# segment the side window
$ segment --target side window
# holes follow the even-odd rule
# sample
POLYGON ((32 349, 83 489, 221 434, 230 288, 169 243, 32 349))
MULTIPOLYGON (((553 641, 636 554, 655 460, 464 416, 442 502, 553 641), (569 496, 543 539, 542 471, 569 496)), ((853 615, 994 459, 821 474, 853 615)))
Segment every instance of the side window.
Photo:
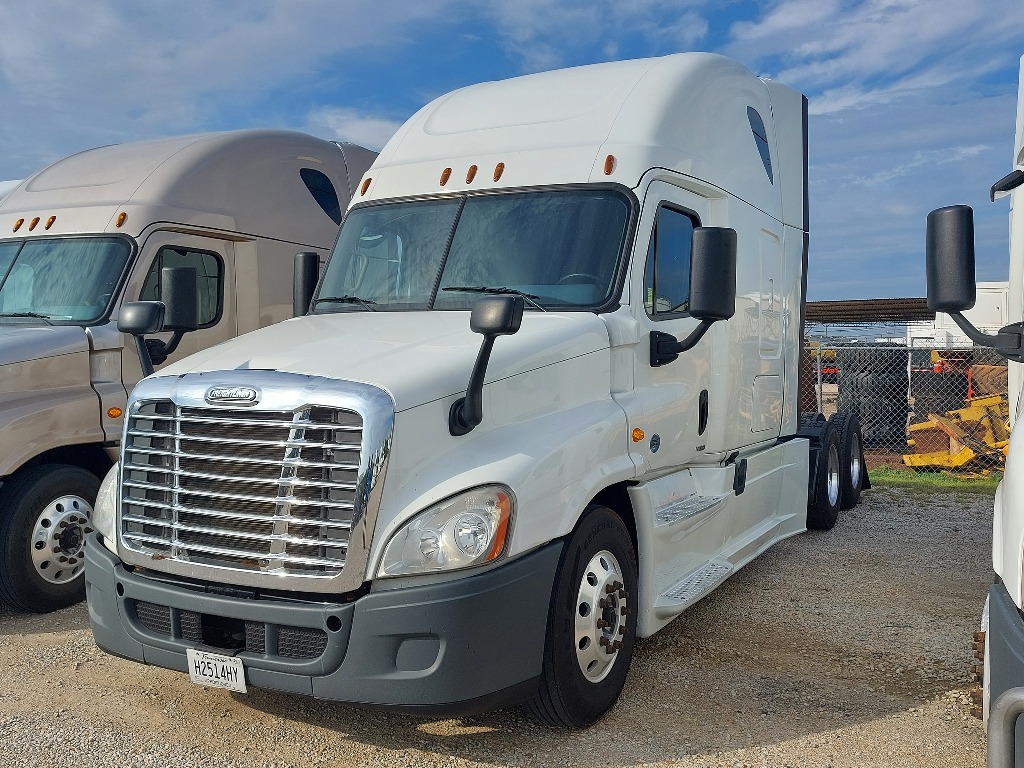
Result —
POLYGON ((149 300, 160 300, 160 273, 163 267, 193 266, 197 269, 199 292, 199 327, 207 327, 216 323, 221 314, 223 287, 223 271, 221 258, 214 253, 181 247, 165 246, 159 250, 145 279, 139 299, 144 301, 149 300))
POLYGON ((340 202, 334 186, 328 177, 323 173, 317 170, 309 168, 302 168, 299 175, 312 196, 327 215, 340 226, 342 217, 340 202))
POLYGON ((762 119, 757 111, 753 108, 748 106, 747 110, 748 118, 754 139, 756 145, 769 180, 773 184, 773 173, 770 156, 766 130, 762 119))
POLYGON ((645 307, 649 316, 657 319, 659 315, 677 315, 688 311, 690 283, 690 261, 693 231, 695 226, 693 218, 689 215, 661 205, 658 210, 655 227, 647 257, 644 280, 645 307))

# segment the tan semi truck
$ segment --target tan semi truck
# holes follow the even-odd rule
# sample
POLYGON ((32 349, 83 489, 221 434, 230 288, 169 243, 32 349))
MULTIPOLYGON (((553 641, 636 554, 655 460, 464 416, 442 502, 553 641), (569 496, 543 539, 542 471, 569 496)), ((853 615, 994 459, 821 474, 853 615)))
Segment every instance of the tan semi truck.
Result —
POLYGON ((295 132, 254 130, 163 139, 99 148, 65 158, 20 183, 0 200, 0 599, 19 610, 47 611, 66 606, 84 597, 83 548, 99 480, 116 459, 127 395, 143 374, 134 340, 116 330, 121 303, 161 298, 161 271, 168 267, 193 267, 198 279, 198 329, 171 345, 166 334, 148 341, 156 363, 176 359, 291 316, 293 258, 299 250, 327 255, 354 187, 377 154, 355 145, 333 143, 295 132))

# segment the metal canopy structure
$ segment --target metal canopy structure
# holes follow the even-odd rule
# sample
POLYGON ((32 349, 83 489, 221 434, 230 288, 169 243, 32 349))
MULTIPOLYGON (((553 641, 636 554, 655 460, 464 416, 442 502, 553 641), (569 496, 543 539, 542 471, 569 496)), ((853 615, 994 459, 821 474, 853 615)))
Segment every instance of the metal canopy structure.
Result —
POLYGON ((865 324, 895 322, 930 321, 935 319, 935 311, 928 309, 926 298, 891 298, 887 299, 873 299, 830 301, 807 302, 805 317, 807 323, 830 324, 865 324))

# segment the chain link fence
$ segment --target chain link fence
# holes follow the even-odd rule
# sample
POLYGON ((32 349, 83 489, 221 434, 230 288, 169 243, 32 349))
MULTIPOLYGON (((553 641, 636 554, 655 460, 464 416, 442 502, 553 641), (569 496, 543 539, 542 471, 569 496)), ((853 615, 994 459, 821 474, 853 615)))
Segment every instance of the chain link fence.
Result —
POLYGON ((986 472, 1001 465, 1009 435, 1006 361, 989 349, 975 346, 947 347, 909 346, 890 335, 878 339, 810 335, 805 341, 805 372, 812 378, 814 403, 806 403, 828 416, 836 412, 855 413, 860 421, 869 463, 907 466, 915 469, 969 473, 986 472))

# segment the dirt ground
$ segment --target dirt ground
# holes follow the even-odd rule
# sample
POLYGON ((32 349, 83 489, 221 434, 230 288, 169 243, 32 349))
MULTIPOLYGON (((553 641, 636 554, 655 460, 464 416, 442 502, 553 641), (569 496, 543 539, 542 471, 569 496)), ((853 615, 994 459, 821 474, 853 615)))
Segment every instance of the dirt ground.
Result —
POLYGON ((242 695, 195 686, 183 675, 114 658, 94 647, 84 605, 41 617, 0 611, 0 766, 174 766, 559 766, 878 766, 983 767, 985 743, 981 723, 968 714, 970 645, 990 579, 991 498, 975 495, 915 495, 896 489, 876 488, 830 532, 800 535, 775 547, 654 637, 640 642, 624 694, 614 711, 587 732, 565 732, 535 725, 516 709, 460 720, 433 721, 369 711, 258 689, 242 695))

